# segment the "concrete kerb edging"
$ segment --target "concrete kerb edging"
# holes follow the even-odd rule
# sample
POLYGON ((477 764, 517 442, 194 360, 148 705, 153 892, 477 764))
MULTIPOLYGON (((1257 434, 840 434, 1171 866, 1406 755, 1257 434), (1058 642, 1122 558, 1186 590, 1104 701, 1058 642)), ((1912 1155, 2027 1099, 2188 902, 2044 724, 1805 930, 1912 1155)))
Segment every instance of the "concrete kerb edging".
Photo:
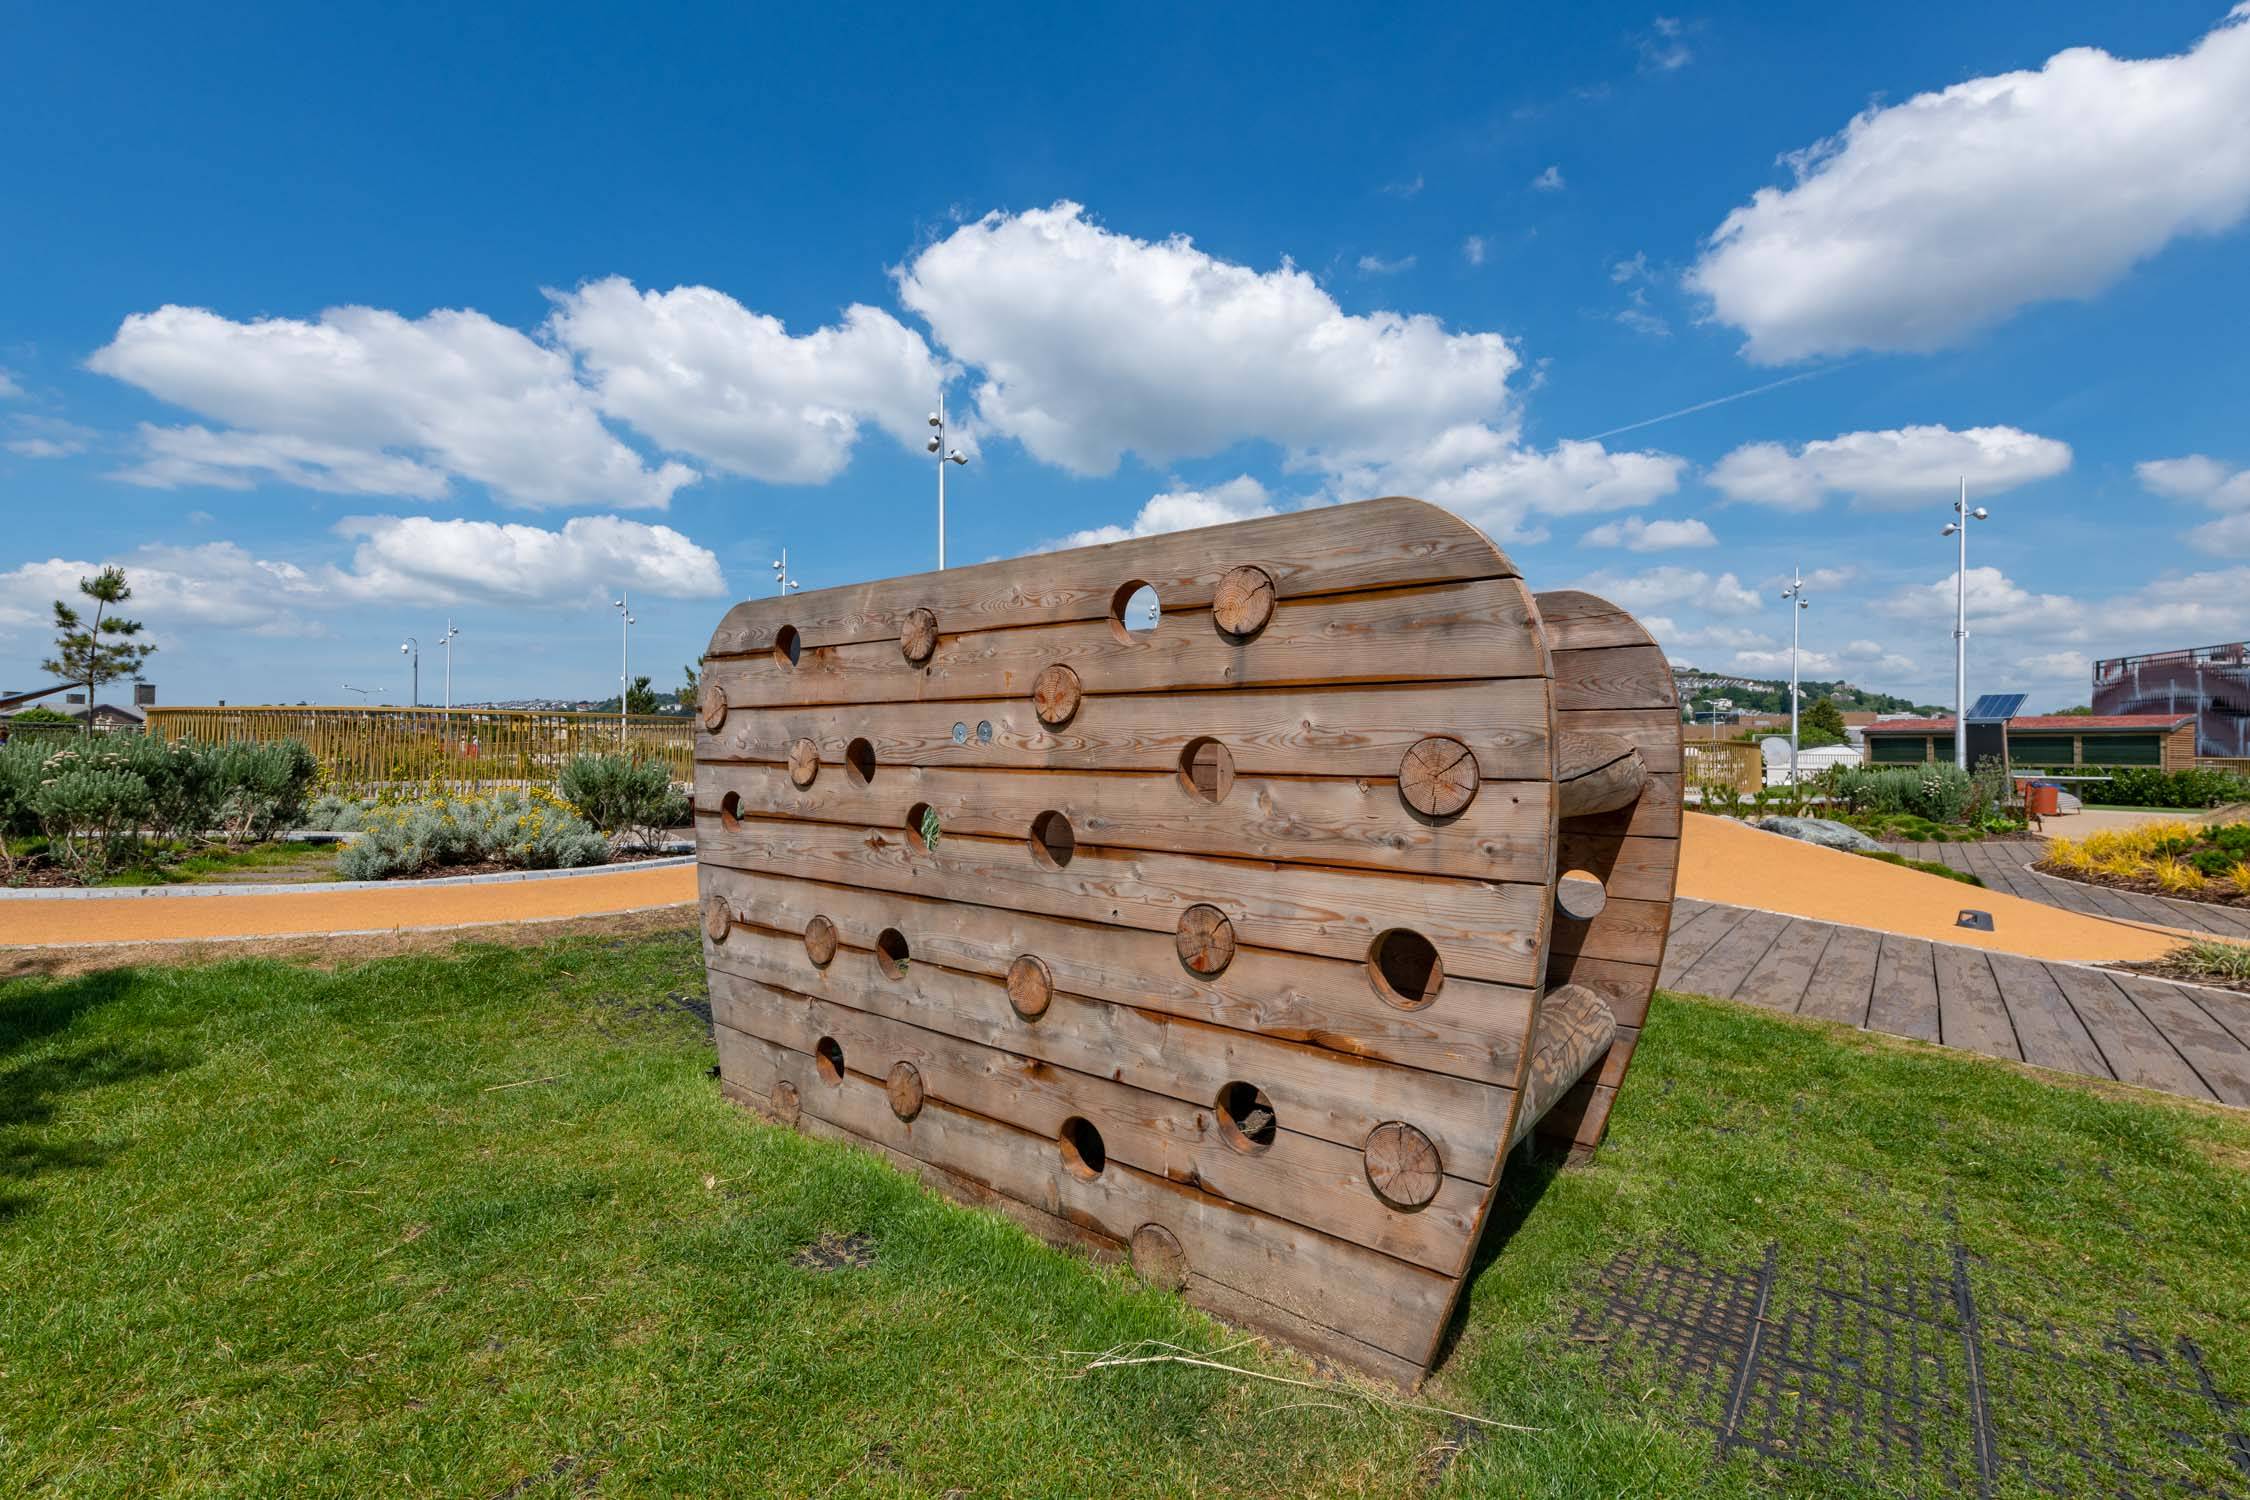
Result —
POLYGON ((226 884, 21 890, 0 890, 0 901, 109 900, 260 896, 302 896, 373 890, 395 892, 406 889, 490 885, 623 873, 694 865, 694 854, 658 859, 560 869, 497 872, 488 874, 408 880, 250 884, 226 884))

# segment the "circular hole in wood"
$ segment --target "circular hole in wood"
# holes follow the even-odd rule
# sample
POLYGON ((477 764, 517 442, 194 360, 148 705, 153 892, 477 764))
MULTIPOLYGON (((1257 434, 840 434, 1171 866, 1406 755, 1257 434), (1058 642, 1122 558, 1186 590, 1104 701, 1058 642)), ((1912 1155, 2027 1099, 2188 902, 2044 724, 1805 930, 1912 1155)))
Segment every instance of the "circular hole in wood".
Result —
POLYGON ((1381 998, 1400 1009, 1417 1010, 1435 1001, 1444 981, 1442 961, 1433 943, 1416 931, 1394 928, 1379 934, 1371 944, 1368 965, 1370 976, 1381 998))
POLYGON ((1600 878, 1582 869, 1574 869, 1563 874, 1558 881, 1556 897, 1557 905, 1566 915, 1579 920, 1591 920, 1606 908, 1606 888, 1600 878))
POLYGON ((838 933, 832 921, 824 915, 816 915, 807 923, 803 938, 808 958, 817 967, 825 968, 833 959, 839 944, 838 933))
POLYGON ((705 729, 715 733, 722 728, 728 711, 727 699, 723 689, 715 683, 704 686, 701 696, 700 715, 705 729))
POLYGON ((1362 1149, 1367 1180, 1379 1198, 1391 1207, 1408 1212, 1419 1210, 1434 1199, 1442 1180, 1442 1166, 1437 1148, 1422 1131, 1404 1122, 1392 1121, 1379 1124, 1370 1134, 1362 1149))
POLYGON ((824 1036, 816 1042, 815 1055, 816 1070, 822 1081, 831 1086, 840 1085, 845 1071, 844 1053, 839 1043, 833 1038, 824 1036))
POLYGON ((1188 1267, 1185 1253, 1176 1236, 1161 1225, 1149 1223, 1137 1227, 1129 1242, 1131 1264, 1136 1274, 1151 1285, 1166 1291, 1178 1291, 1184 1287, 1188 1278, 1188 1267))
POLYGON ((769 1098, 769 1103, 773 1113, 784 1124, 794 1125, 800 1117, 801 1103, 797 1087, 789 1080, 781 1080, 775 1084, 769 1098))
POLYGON ((902 653, 908 662, 918 665, 927 662, 932 655, 938 639, 938 623, 934 612, 925 607, 917 607, 908 613, 903 623, 900 637, 902 653))
MULTIPOLYGON (((1074 716, 1080 704, 1082 693, 1080 679, 1073 668, 1056 662, 1043 668, 1035 680, 1032 694, 1036 714, 1041 723, 1051 728, 1063 726, 1074 716)), ((966 726, 958 726, 962 731, 960 738, 965 742, 966 726)))
POLYGON ((879 967, 891 978, 904 978, 909 971, 910 963, 909 945, 901 932, 895 928, 885 928, 876 936, 875 949, 879 967))
POLYGON ((718 810, 723 826, 731 831, 739 830, 740 798, 737 792, 730 790, 722 797, 718 810))
POLYGON ((799 633, 795 626, 785 624, 776 631, 772 649, 775 660, 784 666, 794 667, 800 659, 802 649, 799 633))
POLYGON ((1121 641, 1128 643, 1144 642, 1151 639, 1161 620, 1161 605, 1154 588, 1145 581, 1136 579, 1123 584, 1113 595, 1111 617, 1113 631, 1121 641))
POLYGON ((1214 622, 1222 633, 1235 639, 1246 639, 1257 634, 1270 620, 1274 606, 1275 591, 1272 579, 1262 568, 1245 565, 1232 568, 1221 579, 1214 593, 1213 612, 1214 622))
POLYGON ((1023 1019, 1034 1020, 1045 1013, 1051 1003, 1053 988, 1051 971, 1043 959, 1031 954, 1023 954, 1014 959, 1008 972, 1006 983, 1011 1005, 1023 1019))
POLYGON ((1106 1153, 1100 1132, 1087 1119, 1074 1116, 1065 1120, 1058 1133, 1058 1145, 1063 1165, 1074 1176, 1083 1181, 1091 1181, 1101 1175, 1106 1165, 1106 1153))
POLYGON ((940 822, 932 807, 927 802, 915 802, 908 810, 904 825, 910 849, 928 853, 935 853, 941 834, 940 822))
POLYGON ((910 1121, 921 1111, 925 1096, 921 1076, 913 1064, 902 1061, 894 1065, 886 1080, 886 1092, 893 1112, 901 1120, 910 1121))
POLYGON ((1192 973, 1202 978, 1215 977, 1226 969, 1235 953, 1236 941, 1231 921, 1218 907, 1205 903, 1196 903, 1183 912, 1176 929, 1175 948, 1180 961, 1192 973))
POLYGON ((1277 1117, 1271 1102, 1262 1090, 1247 1082, 1230 1081, 1219 1092, 1215 1106, 1223 1139, 1235 1150, 1248 1154, 1261 1153, 1272 1145, 1277 1132, 1277 1117))
POLYGON ((848 776, 854 784, 863 787, 870 785, 876 770, 876 759, 872 744, 867 738, 853 738, 847 745, 844 756, 844 760, 848 776))
POLYGON ((1199 737, 1190 741, 1183 750, 1180 765, 1182 782, 1190 793, 1202 800, 1212 803, 1223 801, 1232 788, 1235 772, 1232 754, 1224 743, 1212 737, 1199 737))
POLYGON ((811 738, 800 738, 792 743, 788 752, 787 768, 790 779, 795 786, 801 789, 809 787, 818 775, 820 765, 818 747, 811 738))
POLYGON ((1431 818, 1450 817, 1464 810, 1476 795, 1481 777, 1473 752, 1459 740, 1439 735, 1420 739, 1405 754, 1397 777, 1402 797, 1415 812, 1431 818))
POLYGON ((706 899, 704 911, 704 927, 707 934, 714 942, 726 942, 731 929, 731 914, 723 897, 714 895, 706 899))
POLYGON ((1029 845, 1035 860, 1045 868, 1059 870, 1070 864, 1075 852, 1075 835, 1069 820, 1061 811, 1048 810, 1036 815, 1031 827, 1029 845))

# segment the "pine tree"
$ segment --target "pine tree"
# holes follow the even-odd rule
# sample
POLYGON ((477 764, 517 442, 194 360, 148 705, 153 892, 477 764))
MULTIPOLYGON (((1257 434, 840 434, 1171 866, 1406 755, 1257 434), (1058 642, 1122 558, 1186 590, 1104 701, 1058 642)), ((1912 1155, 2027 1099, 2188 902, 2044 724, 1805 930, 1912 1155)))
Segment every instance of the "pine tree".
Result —
POLYGON ((657 694, 651 689, 651 677, 642 674, 634 679, 625 697, 624 708, 627 713, 637 715, 658 713, 659 704, 657 694))
POLYGON ((1824 697, 1811 704, 1800 716, 1799 741, 1800 748, 1816 748, 1844 743, 1847 739, 1842 711, 1832 698, 1824 697))
POLYGON ((54 623, 57 631, 55 656, 41 663, 44 671, 86 688, 87 705, 86 726, 90 733, 99 684, 136 675, 156 646, 134 639, 143 629, 141 622, 108 612, 133 596, 122 568, 111 564, 95 578, 79 580, 79 592, 94 602, 90 624, 76 608, 61 600, 54 601, 54 623))

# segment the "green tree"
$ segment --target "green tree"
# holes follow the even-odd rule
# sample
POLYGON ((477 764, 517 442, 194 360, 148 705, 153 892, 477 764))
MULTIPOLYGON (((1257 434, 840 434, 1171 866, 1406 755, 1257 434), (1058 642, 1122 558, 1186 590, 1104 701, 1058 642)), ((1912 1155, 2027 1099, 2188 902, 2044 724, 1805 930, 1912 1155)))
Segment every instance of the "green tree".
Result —
POLYGON ((1816 748, 1844 743, 1847 738, 1842 711, 1833 699, 1824 697, 1815 701, 1800 714, 1799 742, 1800 748, 1816 748))
POLYGON ((641 675, 634 679, 625 697, 624 709, 628 714, 655 714, 659 708, 658 695, 651 689, 651 676, 641 675))
POLYGON ((64 600, 54 601, 54 623, 57 631, 55 656, 43 662, 41 669, 69 681, 85 684, 87 699, 86 729, 90 734, 97 689, 101 683, 136 675, 156 646, 136 639, 143 625, 112 611, 133 596, 122 567, 104 566, 97 578, 79 580, 80 594, 93 601, 91 621, 64 600))
POLYGON ((693 707, 698 703, 700 691, 700 671, 701 663, 699 658, 698 662, 684 665, 684 684, 676 693, 677 700, 682 706, 693 707))

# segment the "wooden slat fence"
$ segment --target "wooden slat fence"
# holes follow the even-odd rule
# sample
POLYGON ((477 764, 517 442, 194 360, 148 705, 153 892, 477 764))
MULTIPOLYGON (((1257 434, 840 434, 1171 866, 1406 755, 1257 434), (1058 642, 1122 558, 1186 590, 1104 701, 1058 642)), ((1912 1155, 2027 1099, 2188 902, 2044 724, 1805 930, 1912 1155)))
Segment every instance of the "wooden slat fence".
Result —
POLYGON ((319 760, 327 786, 344 793, 373 793, 392 786, 416 784, 465 789, 516 784, 553 785, 572 756, 628 749, 633 755, 663 760, 677 783, 693 781, 695 725, 687 716, 637 715, 622 726, 615 714, 468 709, 364 707, 155 707, 147 711, 147 732, 168 739, 196 739, 204 742, 302 740, 319 760))
POLYGON ((1734 742, 1703 742, 1685 741, 1681 747, 1684 763, 1684 783, 1691 787, 1713 784, 1729 786, 1744 794, 1756 793, 1763 785, 1763 757, 1757 745, 1734 742))

